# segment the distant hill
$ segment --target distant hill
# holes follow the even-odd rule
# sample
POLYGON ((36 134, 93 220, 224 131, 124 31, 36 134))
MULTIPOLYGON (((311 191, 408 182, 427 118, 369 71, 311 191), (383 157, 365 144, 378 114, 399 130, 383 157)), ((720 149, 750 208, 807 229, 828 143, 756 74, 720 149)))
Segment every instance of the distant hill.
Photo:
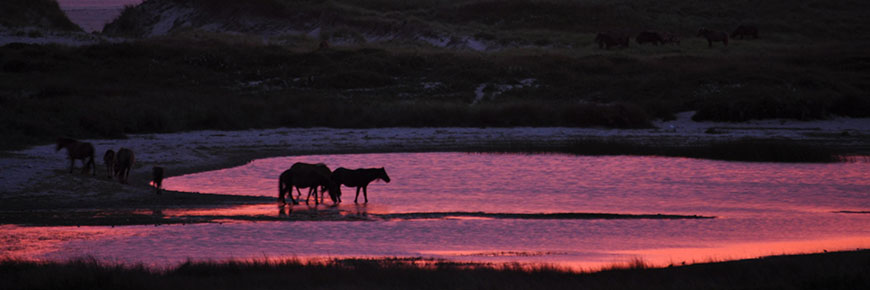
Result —
POLYGON ((0 26, 4 26, 7 28, 34 27, 52 30, 73 31, 82 31, 80 27, 69 20, 65 13, 61 10, 58 4, 55 0, 2 0, 0 3, 0 26))
POLYGON ((575 0, 343 0, 320 1, 306 0, 147 0, 137 6, 128 8, 114 21, 106 26, 104 33, 115 36, 148 37, 193 30, 253 34, 266 36, 289 35, 329 40, 334 43, 427 43, 435 46, 481 50, 504 47, 576 47, 579 43, 576 35, 615 30, 635 33, 644 30, 668 31, 686 37, 694 37, 700 26, 729 32, 741 24, 757 25, 763 38, 774 36, 798 41, 815 40, 869 40, 870 21, 863 13, 870 10, 870 1, 840 0, 813 0, 796 2, 788 0, 726 0, 722 1, 638 0, 579 1, 575 0))

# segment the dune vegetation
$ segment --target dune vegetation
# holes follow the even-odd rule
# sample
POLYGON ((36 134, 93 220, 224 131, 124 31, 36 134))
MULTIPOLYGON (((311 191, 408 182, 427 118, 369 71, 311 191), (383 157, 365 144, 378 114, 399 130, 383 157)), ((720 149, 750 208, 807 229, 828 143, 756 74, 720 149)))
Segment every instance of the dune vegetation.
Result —
POLYGON ((55 0, 4 0, 0 2, 0 29, 5 28, 9 29, 26 28, 36 28, 66 31, 81 31, 80 27, 69 20, 55 0))

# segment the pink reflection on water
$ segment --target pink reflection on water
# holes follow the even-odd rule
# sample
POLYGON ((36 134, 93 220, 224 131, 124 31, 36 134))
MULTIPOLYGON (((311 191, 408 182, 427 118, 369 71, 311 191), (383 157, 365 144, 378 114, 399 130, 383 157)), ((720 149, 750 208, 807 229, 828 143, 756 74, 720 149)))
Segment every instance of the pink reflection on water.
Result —
MULTIPOLYGON (((376 182, 368 187, 372 204, 387 205, 392 212, 473 211, 532 213, 572 212, 668 213, 726 215, 760 212, 798 211, 811 212, 869 209, 870 163, 796 164, 727 162, 680 158, 634 157, 596 157, 550 154, 527 155, 507 154, 422 153, 296 156, 257 160, 240 167, 170 178, 165 181, 165 187, 172 190, 277 197, 277 176, 295 162, 325 163, 332 168, 385 167, 393 180, 391 184, 376 182)), ((355 189, 344 187, 342 199, 348 204, 353 200, 355 189)))
MULTIPOLYGON (((245 166, 166 179, 163 184, 170 190, 269 196, 277 196, 277 176, 294 162, 325 163, 332 167, 385 167, 393 182, 371 184, 368 204, 353 204, 353 189, 345 188, 342 205, 288 206, 285 215, 321 213, 348 215, 448 212, 531 213, 582 212, 691 214, 719 217, 702 220, 547 220, 454 218, 352 222, 291 221, 107 228, 3 228, 4 254, 45 259, 61 259, 89 254, 102 259, 170 266, 191 259, 217 259, 359 257, 434 257, 461 261, 546 263, 579 269, 594 269, 638 258, 657 266, 770 255, 870 247, 870 214, 832 213, 840 210, 870 211, 870 163, 790 164, 726 162, 678 158, 442 153, 418 153, 410 154, 357 154, 285 157, 253 161, 245 166)), ((276 203, 221 208, 164 210, 166 216, 282 216, 276 203)))

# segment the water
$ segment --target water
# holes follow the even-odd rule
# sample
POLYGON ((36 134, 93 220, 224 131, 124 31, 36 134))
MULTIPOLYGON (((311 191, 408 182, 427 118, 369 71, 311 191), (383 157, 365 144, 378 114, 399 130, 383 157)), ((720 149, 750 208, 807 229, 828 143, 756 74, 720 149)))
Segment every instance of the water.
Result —
MULTIPOLYGON (((352 188, 343 188, 343 204, 336 208, 298 205, 288 214, 318 210, 337 210, 350 213, 409 213, 458 212, 516 213, 602 212, 628 214, 677 214, 717 216, 713 219, 525 219, 453 217, 434 219, 386 220, 355 222, 339 221, 287 221, 159 226, 93 227, 2 227, 3 255, 40 259, 62 259, 88 254, 108 261, 139 262, 162 267, 188 259, 422 256, 465 261, 546 263, 578 268, 593 268, 638 258, 657 265, 664 265, 754 257, 765 255, 870 248, 870 214, 846 214, 837 211, 870 211, 870 163, 792 164, 728 162, 678 158, 634 157, 593 157, 539 154, 394 153, 282 157, 258 160, 239 167, 165 179, 165 187, 176 190, 270 196, 277 196, 277 176, 295 162, 324 162, 332 168, 385 167, 393 182, 373 182, 369 187, 369 204, 354 205, 352 188)), ((203 211, 167 211, 162 214, 211 214, 280 215, 275 203, 203 211)))
POLYGON ((125 5, 136 5, 144 1, 142 0, 58 0, 61 9, 65 12, 72 22, 82 27, 84 31, 88 32, 97 31, 101 31, 104 25, 110 22, 119 16, 125 5))

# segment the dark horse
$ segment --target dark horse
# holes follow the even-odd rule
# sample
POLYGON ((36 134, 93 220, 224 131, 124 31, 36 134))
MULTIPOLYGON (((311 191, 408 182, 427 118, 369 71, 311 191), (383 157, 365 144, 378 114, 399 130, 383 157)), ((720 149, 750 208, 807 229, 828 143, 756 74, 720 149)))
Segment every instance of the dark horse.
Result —
POLYGON ((369 168, 352 170, 344 168, 337 168, 332 174, 331 178, 335 183, 351 187, 356 187, 356 194, 354 202, 356 203, 360 192, 361 187, 363 190, 365 201, 367 204, 367 187, 373 180, 380 179, 388 183, 389 183, 390 179, 383 167, 379 168, 369 168))
POLYGON ((115 176, 117 176, 121 184, 127 184, 128 180, 129 174, 135 162, 135 157, 133 151, 129 149, 125 148, 121 148, 115 155, 114 170, 115 176))
POLYGON ((315 199, 315 205, 322 201, 324 191, 328 191, 334 203, 340 202, 340 190, 339 186, 330 180, 331 170, 324 164, 312 164, 297 162, 291 166, 291 168, 283 172, 279 178, 279 202, 286 203, 285 196, 289 196, 293 204, 298 204, 298 200, 301 196, 300 188, 309 188, 309 193, 306 199, 306 205, 313 192, 315 199), (292 190, 295 185, 298 194, 297 199, 293 199, 292 194, 292 190), (317 187, 321 187, 321 194, 320 201, 318 201, 317 191, 317 187))
POLYGON ((115 156, 115 152, 110 149, 105 152, 105 153, 103 157, 103 160, 106 167, 107 177, 107 178, 111 179, 113 174, 112 173, 114 165, 115 156))
POLYGON ((706 28, 702 28, 698 30, 697 36, 706 38, 708 42, 708 47, 712 47, 712 42, 722 42, 727 48, 728 42, 728 34, 724 32, 711 30, 706 28))
POLYGON ((758 30, 756 26, 750 25, 740 25, 731 33, 731 38, 738 39, 736 38, 743 39, 746 37, 751 37, 754 39, 758 38, 758 30))
POLYGON ((594 40, 594 41, 598 43, 600 48, 604 48, 609 49, 614 46, 629 47, 629 37, 626 35, 610 32, 599 32, 594 40))
POLYGON ((95 151, 94 147, 91 143, 81 142, 68 138, 58 138, 56 141, 56 152, 63 148, 67 149, 67 154, 70 161, 70 173, 73 172, 75 160, 81 159, 84 164, 82 171, 83 173, 87 173, 88 169, 92 169, 92 175, 95 176, 96 169, 94 159, 95 151))

